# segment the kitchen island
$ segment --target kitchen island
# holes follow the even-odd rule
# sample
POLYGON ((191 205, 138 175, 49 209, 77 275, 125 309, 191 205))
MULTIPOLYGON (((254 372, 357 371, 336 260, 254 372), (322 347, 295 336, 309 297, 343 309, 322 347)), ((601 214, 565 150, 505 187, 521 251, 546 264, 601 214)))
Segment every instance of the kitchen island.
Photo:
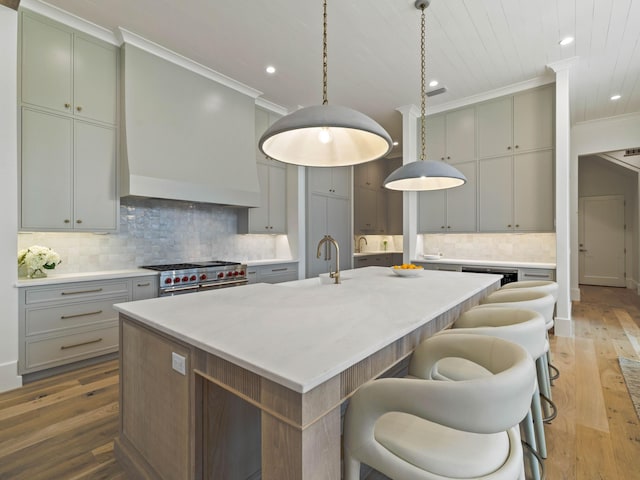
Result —
POLYGON ((116 305, 120 313, 121 404, 120 435, 116 442, 116 454, 127 470, 144 478, 181 479, 217 478, 310 479, 339 479, 341 475, 341 407, 359 386, 384 373, 407 358, 421 341, 452 323, 462 313, 499 286, 500 276, 478 274, 425 271, 415 278, 397 277, 389 268, 370 267, 342 272, 341 285, 324 285, 316 278, 274 285, 262 284, 116 305))

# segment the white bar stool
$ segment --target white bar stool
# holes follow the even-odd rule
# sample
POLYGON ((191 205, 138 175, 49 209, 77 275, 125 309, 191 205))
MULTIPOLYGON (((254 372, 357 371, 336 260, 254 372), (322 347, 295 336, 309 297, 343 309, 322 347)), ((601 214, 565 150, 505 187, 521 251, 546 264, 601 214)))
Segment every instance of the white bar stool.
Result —
MULTIPOLYGON (((462 314, 450 329, 438 333, 437 335, 450 335, 473 334, 497 337, 514 342, 525 348, 534 360, 546 355, 547 349, 545 318, 539 313, 531 310, 486 306, 482 308, 474 308, 462 314)), ((546 458, 547 454, 538 384, 536 383, 536 387, 532 397, 530 412, 521 424, 526 443, 531 449, 530 462, 534 480, 538 480, 546 475, 542 458, 546 458), (540 472, 536 467, 536 461, 540 466, 540 472)), ((437 375, 452 380, 460 380, 462 376, 468 378, 474 375, 483 375, 477 366, 461 364, 459 359, 446 358, 439 362, 437 366, 437 375)))

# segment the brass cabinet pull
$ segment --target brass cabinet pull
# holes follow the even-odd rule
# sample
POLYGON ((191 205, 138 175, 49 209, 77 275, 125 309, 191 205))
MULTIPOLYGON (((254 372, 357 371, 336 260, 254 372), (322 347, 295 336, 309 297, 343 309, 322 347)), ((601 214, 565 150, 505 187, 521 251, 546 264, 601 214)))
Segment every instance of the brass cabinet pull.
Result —
POLYGON ((81 224, 83 222, 81 221, 83 220, 80 219, 76 220, 76 222, 77 224, 81 224))
POLYGON ((64 222, 65 223, 67 224, 71 222, 70 221, 69 219, 65 219, 64 222))
POLYGON ((64 107, 68 109, 69 107, 70 109, 70 105, 69 103, 65 103, 64 106, 64 107))
POLYGON ((59 348, 62 350, 64 350, 78 347, 87 345, 101 342, 104 339, 100 338, 97 338, 99 339, 96 339, 80 343, 71 345, 64 345, 59 348))
POLYGON ((546 279, 550 278, 549 275, 545 274, 536 274, 524 273, 524 277, 540 278, 544 278, 546 279))
POLYGON ((82 294, 99 292, 103 290, 102 288, 96 288, 98 289, 87 290, 68 292, 61 292, 61 295, 71 295, 82 294))
POLYGON ((139 283, 138 282, 137 287, 145 287, 150 286, 150 282, 148 282, 143 284, 139 283))
POLYGON ((286 266, 285 268, 280 268, 272 269, 272 272, 285 271, 287 270, 286 266))
POLYGON ((67 315, 63 315, 59 318, 63 319, 61 320, 68 319, 79 317, 95 315, 99 314, 103 312, 102 310, 98 310, 98 311, 89 312, 77 314, 67 315))
POLYGON ((78 112, 82 111, 82 106, 77 106, 76 108, 78 112))

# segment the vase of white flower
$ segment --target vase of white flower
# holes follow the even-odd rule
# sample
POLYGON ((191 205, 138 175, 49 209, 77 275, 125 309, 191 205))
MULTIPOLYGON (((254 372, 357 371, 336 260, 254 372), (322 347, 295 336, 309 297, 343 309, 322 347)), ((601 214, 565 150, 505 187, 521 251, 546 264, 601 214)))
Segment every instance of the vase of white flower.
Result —
POLYGON ((61 261, 59 255, 50 248, 37 245, 18 251, 18 263, 19 271, 26 269, 26 276, 29 278, 40 278, 47 277, 46 270, 54 269, 61 261))

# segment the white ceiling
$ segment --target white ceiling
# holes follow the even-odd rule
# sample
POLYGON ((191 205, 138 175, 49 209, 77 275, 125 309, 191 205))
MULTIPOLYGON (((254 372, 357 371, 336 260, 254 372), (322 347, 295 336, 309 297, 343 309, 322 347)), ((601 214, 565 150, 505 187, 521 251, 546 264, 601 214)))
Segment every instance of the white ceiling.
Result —
MULTIPOLYGON (((433 0, 427 11, 427 70, 429 79, 436 77, 448 92, 427 100, 428 113, 475 101, 518 83, 534 84, 553 80, 548 64, 577 57, 577 62, 570 72, 571 118, 573 123, 640 111, 640 0, 433 0), (576 37, 573 44, 562 48, 557 42, 566 35, 576 37), (609 100, 614 93, 623 97, 615 103, 609 100)), ((293 110, 298 107, 319 104, 322 99, 322 0, 46 0, 51 4, 110 30, 120 26, 263 92, 263 98, 293 110), (270 76, 264 72, 268 64, 278 67, 277 74, 270 76)), ((401 138, 401 116, 395 109, 400 106, 419 103, 419 47, 420 13, 411 0, 328 0, 328 47, 329 103, 346 105, 364 112, 379 121, 396 140, 401 138)))

